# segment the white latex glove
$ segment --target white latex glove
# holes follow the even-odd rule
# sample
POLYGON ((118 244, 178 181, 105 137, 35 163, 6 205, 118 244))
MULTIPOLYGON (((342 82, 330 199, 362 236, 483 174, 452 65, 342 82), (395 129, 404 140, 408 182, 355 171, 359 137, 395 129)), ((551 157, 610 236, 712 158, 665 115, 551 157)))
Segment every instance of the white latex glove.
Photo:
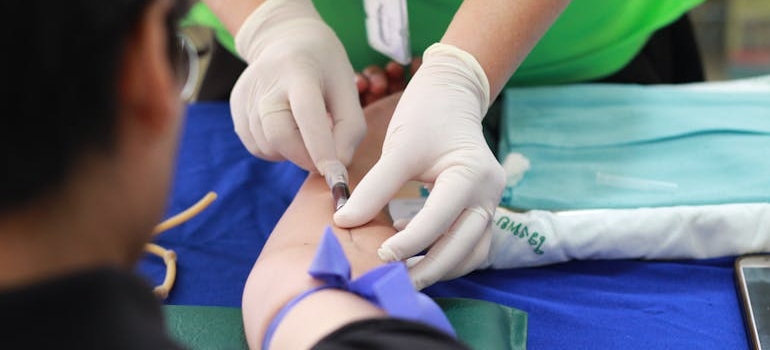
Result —
POLYGON ((409 261, 410 273, 416 288, 421 289, 439 280, 457 277, 476 269, 486 260, 491 240, 487 230, 504 186, 505 173, 488 147, 483 136, 481 123, 489 105, 489 84, 482 68, 471 55, 453 46, 435 43, 425 51, 422 65, 408 84, 396 108, 385 137, 381 158, 355 188, 347 204, 334 215, 335 224, 344 227, 355 227, 371 220, 406 182, 413 179, 434 185, 424 207, 405 228, 384 242, 377 253, 384 261, 399 261, 411 258, 430 246, 426 256, 409 261))
POLYGON ((356 147, 364 135, 366 127, 354 80, 354 72, 341 43, 335 34, 321 18, 310 0, 268 0, 248 16, 235 37, 237 51, 248 65, 233 88, 230 103, 236 132, 249 152, 263 159, 278 161, 287 159, 307 170, 313 170, 325 174, 326 167, 350 163, 356 147))

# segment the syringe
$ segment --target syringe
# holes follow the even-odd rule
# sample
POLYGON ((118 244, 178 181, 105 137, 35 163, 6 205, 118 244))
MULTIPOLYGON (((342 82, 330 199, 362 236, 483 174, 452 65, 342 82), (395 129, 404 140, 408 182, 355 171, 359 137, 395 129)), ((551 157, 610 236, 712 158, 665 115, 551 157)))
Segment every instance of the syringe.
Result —
POLYGON ((336 211, 343 207, 347 201, 350 195, 348 184, 348 176, 346 168, 340 163, 336 163, 326 167, 324 175, 327 184, 331 190, 335 211, 336 211))

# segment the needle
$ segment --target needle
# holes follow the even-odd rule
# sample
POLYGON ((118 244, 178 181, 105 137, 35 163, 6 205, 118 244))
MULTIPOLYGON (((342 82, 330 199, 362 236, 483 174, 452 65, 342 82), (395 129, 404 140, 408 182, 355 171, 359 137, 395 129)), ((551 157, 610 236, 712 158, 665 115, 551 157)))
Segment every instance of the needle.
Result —
POLYGON ((344 206, 349 198, 350 194, 348 183, 348 176, 346 168, 340 163, 334 163, 326 167, 325 172, 325 179, 331 191, 335 210, 336 211, 344 206))
POLYGON ((350 195, 349 188, 347 184, 342 182, 338 182, 333 185, 331 189, 336 211, 343 207, 346 203, 350 195))

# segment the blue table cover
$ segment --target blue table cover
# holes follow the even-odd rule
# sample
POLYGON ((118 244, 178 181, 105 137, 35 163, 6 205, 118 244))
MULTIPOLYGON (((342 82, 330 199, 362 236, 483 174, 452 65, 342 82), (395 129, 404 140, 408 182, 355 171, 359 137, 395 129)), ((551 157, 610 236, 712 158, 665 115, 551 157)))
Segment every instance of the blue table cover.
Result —
MULTIPOLYGON (((488 300, 529 312, 528 348, 536 349, 744 349, 748 347, 733 278, 733 256, 720 259, 654 262, 627 260, 601 261, 578 261, 536 268, 476 272, 465 277, 435 285, 426 290, 428 294, 437 297, 464 297, 488 300)), ((191 305, 240 306, 241 292, 251 267, 267 237, 307 174, 291 164, 260 161, 246 152, 234 132, 227 104, 197 104, 189 107, 178 160, 178 168, 168 209, 168 216, 189 207, 211 189, 220 196, 208 209, 190 221, 157 237, 158 243, 177 252, 179 261, 177 281, 166 302, 170 304, 191 305)), ((164 268, 161 259, 149 255, 140 264, 138 271, 155 284, 163 280, 164 268)))

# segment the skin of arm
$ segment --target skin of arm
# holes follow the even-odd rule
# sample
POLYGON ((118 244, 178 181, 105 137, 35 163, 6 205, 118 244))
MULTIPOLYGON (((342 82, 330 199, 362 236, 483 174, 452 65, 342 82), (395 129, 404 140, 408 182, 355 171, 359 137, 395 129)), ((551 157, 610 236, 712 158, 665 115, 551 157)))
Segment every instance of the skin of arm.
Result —
MULTIPOLYGON (((322 177, 311 173, 271 234, 254 266, 246 283, 243 298, 243 313, 246 336, 251 348, 259 348, 268 325, 280 308, 296 296, 318 284, 307 272, 325 227, 331 225, 350 262, 353 279, 384 263, 377 257, 376 252, 382 242, 395 233, 390 218, 383 212, 366 225, 352 229, 334 228, 332 220, 333 206, 329 188, 322 177)), ((330 289, 314 293, 293 307, 277 328, 270 345, 275 349, 308 348, 326 335, 346 324, 361 319, 386 316, 383 311, 351 293, 330 289)), ((357 151, 349 168, 350 184, 354 185, 377 160, 386 129, 399 95, 393 95, 368 106, 364 111, 369 131, 357 151)))
POLYGON ((465 0, 455 15, 440 43, 453 45, 473 55, 486 73, 490 84, 490 96, 493 101, 514 72, 543 35, 571 1, 565 0, 465 0))

